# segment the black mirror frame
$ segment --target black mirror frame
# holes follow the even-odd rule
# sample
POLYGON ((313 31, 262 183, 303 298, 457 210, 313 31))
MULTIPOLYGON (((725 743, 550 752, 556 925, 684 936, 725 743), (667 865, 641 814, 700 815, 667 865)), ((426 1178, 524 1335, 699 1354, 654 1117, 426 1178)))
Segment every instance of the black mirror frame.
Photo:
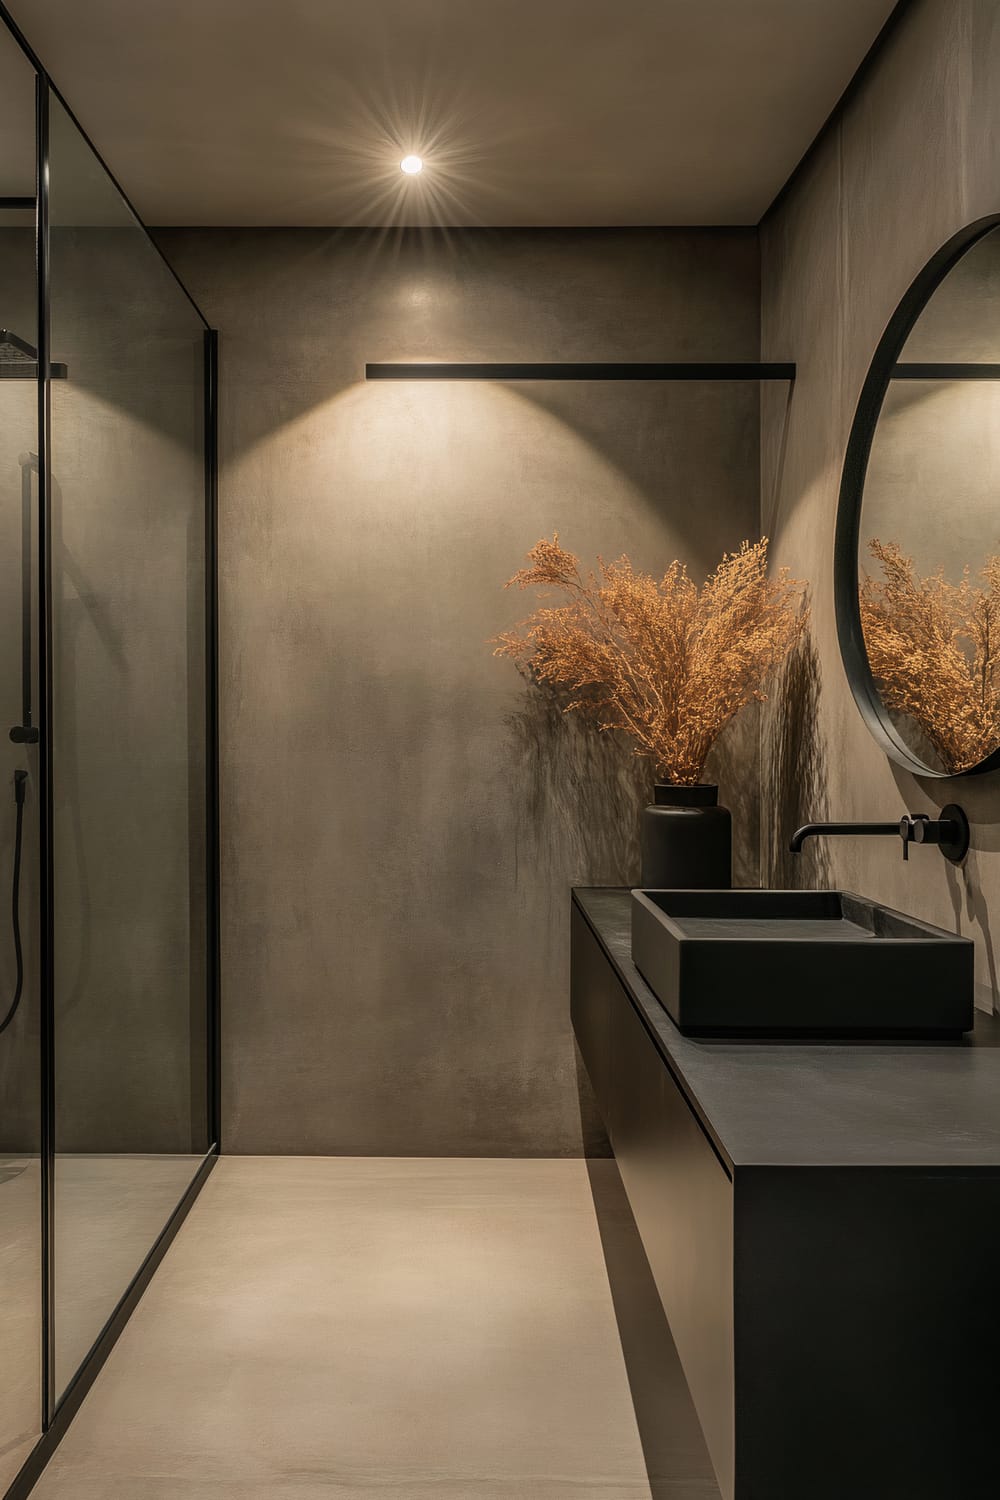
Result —
POLYGON ((834 590, 837 631, 842 662, 856 705, 872 737, 890 758, 917 777, 946 780, 978 775, 1000 768, 1000 747, 976 765, 954 774, 933 769, 917 758, 898 734, 884 705, 869 664, 862 631, 859 598, 858 554, 862 503, 872 443, 894 367, 912 329, 929 300, 949 272, 976 243, 1000 225, 1000 213, 973 221, 946 242, 918 273, 893 314, 879 342, 861 390, 846 450, 839 495, 834 550, 834 590))

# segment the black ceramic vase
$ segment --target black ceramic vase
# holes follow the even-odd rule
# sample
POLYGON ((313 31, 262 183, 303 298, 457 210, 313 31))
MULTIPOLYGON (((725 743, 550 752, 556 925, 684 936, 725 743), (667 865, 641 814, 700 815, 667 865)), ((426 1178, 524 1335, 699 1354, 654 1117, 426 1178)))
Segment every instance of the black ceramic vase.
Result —
POLYGON ((641 822, 641 885, 647 888, 730 888, 732 883, 732 844, 730 811, 718 805, 718 786, 705 784, 685 785, 655 783, 653 803, 643 810, 641 822))

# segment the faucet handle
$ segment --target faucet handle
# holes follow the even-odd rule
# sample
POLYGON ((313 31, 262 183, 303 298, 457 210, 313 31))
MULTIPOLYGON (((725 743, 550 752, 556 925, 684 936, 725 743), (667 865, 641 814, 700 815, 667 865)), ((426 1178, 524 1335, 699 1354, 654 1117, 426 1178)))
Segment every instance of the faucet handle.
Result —
POLYGON ((921 843, 926 841, 923 836, 924 831, 921 825, 929 821, 928 814, 913 814, 907 813, 901 817, 899 825, 899 832, 902 843, 902 853, 904 861, 908 861, 910 842, 916 842, 921 843))
POLYGON ((970 841, 970 828, 967 816, 962 808, 952 803, 942 808, 940 818, 934 820, 922 817, 919 827, 914 827, 913 838, 915 842, 923 844, 936 844, 951 862, 960 863, 969 849, 970 841))

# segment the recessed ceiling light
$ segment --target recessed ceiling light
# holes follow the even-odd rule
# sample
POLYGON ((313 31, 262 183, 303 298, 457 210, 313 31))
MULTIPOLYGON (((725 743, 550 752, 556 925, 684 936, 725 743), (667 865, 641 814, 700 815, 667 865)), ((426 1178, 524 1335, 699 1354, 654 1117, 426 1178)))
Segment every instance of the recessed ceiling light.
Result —
POLYGON ((411 154, 406 156, 401 160, 400 165, 402 172, 408 175, 417 175, 422 171, 424 163, 421 157, 415 154, 411 154))

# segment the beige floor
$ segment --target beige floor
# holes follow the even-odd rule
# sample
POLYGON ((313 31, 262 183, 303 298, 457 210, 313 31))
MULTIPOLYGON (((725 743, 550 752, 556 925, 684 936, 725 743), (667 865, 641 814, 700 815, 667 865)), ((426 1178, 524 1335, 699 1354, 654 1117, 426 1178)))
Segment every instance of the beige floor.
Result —
POLYGON ((718 1494, 662 1318, 649 1299, 648 1270, 641 1261, 615 1308, 604 1257, 626 1264, 636 1244, 612 1161, 589 1164, 603 1209, 599 1228, 587 1164, 579 1161, 225 1158, 220 1162, 39 1485, 35 1500, 374 1500, 579 1500, 715 1500, 718 1494))

